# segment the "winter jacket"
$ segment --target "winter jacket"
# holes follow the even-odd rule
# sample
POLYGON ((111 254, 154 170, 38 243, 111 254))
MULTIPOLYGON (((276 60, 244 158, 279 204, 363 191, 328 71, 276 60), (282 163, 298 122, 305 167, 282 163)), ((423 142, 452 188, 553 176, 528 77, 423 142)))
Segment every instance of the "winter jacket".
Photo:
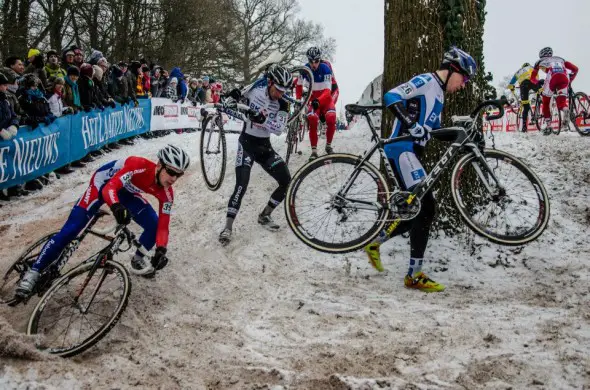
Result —
POLYGON ((66 75, 65 80, 64 92, 62 100, 65 104, 70 107, 76 112, 82 108, 81 105, 79 90, 77 83, 71 80, 66 75))
POLYGON ((11 106, 13 110, 19 119, 22 114, 22 110, 19 103, 18 98, 13 92, 6 90, 6 95, 7 99, 11 106))
POLYGON ((179 67, 174 67, 170 73, 169 77, 171 78, 176 77, 178 81, 177 90, 177 95, 179 99, 185 99, 187 98, 188 88, 185 81, 184 80, 184 76, 179 67))
POLYGON ((11 126, 19 127, 19 121, 18 117, 14 111, 7 98, 7 96, 4 92, 0 92, 0 130, 7 129, 11 126))
POLYGON ((103 81, 95 78, 93 79, 95 91, 95 95, 100 104, 104 106, 110 106, 115 109, 114 100, 110 96, 108 92, 107 87, 103 81))
POLYGON ((103 106, 95 94, 95 90, 94 83, 89 77, 85 75, 81 75, 77 82, 80 98, 80 102, 83 109, 87 112, 95 108, 100 108, 103 106))
POLYGON ((53 67, 49 64, 46 64, 44 68, 47 76, 48 80, 54 79, 59 77, 64 78, 66 77, 66 71, 58 65, 55 66, 57 67, 53 67))
POLYGON ((63 103, 62 98, 59 94, 55 93, 54 93, 49 97, 48 101, 51 112, 55 117, 60 117, 63 115, 65 107, 63 103))
POLYGON ((165 89, 165 91, 162 97, 170 99, 175 102, 178 100, 177 90, 178 89, 170 85, 168 85, 165 89))
POLYGON ((41 58, 38 56, 33 63, 28 65, 25 69, 24 74, 33 74, 41 81, 41 85, 37 85, 44 91, 48 86, 48 79, 47 74, 45 70, 43 60, 38 61, 37 58, 41 58))
POLYGON ((189 100, 195 104, 202 104, 202 102, 199 97, 200 93, 202 89, 201 87, 196 87, 198 88, 189 88, 188 97, 189 100))
POLYGON ((19 102, 25 114, 24 116, 25 124, 27 124, 34 128, 38 126, 41 123, 50 124, 56 117, 52 114, 47 100, 39 89, 33 90, 28 88, 19 98, 19 102))
POLYGON ((133 101, 136 101, 136 96, 137 76, 128 70, 125 74, 124 77, 127 83, 127 97, 133 101))
MULTIPOLYGON (((121 70, 117 65, 111 66, 107 81, 108 92, 113 99, 121 104, 125 104, 130 100, 128 97, 128 83, 126 78, 121 70)), ((103 75, 103 80, 105 80, 104 77, 103 75)))

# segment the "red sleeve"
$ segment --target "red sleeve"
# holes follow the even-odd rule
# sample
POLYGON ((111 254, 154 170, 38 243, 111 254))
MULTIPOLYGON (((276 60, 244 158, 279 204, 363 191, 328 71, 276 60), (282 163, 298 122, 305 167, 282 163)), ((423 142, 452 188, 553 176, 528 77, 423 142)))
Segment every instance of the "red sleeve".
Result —
POLYGON ((301 99, 303 91, 303 85, 297 84, 295 89, 296 95, 296 99, 301 99))
POLYGON ((123 166, 107 183, 102 190, 102 196, 105 202, 109 206, 119 202, 118 191, 124 187, 124 185, 130 181, 133 175, 133 171, 143 167, 141 164, 141 159, 134 157, 130 157, 125 160, 125 162, 123 166))
POLYGON ((156 247, 167 247, 168 242, 169 238, 169 230, 170 214, 172 209, 173 201, 173 191, 171 187, 166 190, 162 189, 160 193, 157 197, 159 201, 159 210, 158 223, 156 235, 156 247))
POLYGON ((538 67, 535 67, 532 72, 531 77, 530 79, 533 84, 537 84, 538 80, 537 78, 538 76, 538 67))
POLYGON ((566 61, 565 62, 564 64, 566 68, 567 69, 571 72, 570 79, 572 81, 574 80, 578 72, 579 68, 570 62, 566 61))

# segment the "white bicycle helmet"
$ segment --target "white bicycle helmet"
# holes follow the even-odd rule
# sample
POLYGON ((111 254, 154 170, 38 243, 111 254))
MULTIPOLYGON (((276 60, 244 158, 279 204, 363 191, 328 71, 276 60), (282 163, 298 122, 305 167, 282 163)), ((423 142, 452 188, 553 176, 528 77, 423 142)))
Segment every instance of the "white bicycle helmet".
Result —
POLYGON ((541 49, 539 53, 539 58, 552 57, 553 55, 553 51, 551 47, 546 47, 542 49, 541 49))
POLYGON ((169 144, 162 149, 158 152, 157 156, 161 163, 176 170, 180 172, 184 172, 188 167, 190 163, 190 159, 187 153, 180 148, 169 144))
POLYGON ((288 90, 292 88, 293 82, 293 77, 290 71, 281 66, 277 64, 272 64, 268 69, 266 73, 267 77, 277 86, 282 90, 288 90))

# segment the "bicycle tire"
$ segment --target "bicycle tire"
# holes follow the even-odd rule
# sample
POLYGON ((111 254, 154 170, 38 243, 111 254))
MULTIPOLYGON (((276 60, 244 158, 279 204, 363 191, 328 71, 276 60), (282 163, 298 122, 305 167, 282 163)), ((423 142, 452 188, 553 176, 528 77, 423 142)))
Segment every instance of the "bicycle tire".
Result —
POLYGON ((30 269, 33 264, 36 260, 41 250, 47 241, 56 234, 59 232, 57 230, 42 237, 27 247, 11 265, 5 273, 0 286, 0 300, 4 303, 10 305, 16 302, 14 298, 14 290, 17 284, 22 278, 27 270, 30 269), (10 298, 8 298, 8 294, 12 294, 10 298), (39 248, 38 252, 34 251, 39 248))
POLYGON ((297 121, 289 125, 288 124, 287 138, 286 136, 287 149, 285 157, 285 164, 288 165, 290 158, 291 155, 296 148, 297 144, 297 137, 296 130, 298 123, 297 121))
POLYGON ((555 119, 556 117, 557 121, 557 128, 556 128, 552 125, 551 130, 552 134, 557 135, 559 135, 561 131, 562 123, 561 112, 557 107, 556 97, 554 96, 551 101, 551 110, 552 124, 555 119))
POLYGON ((570 117, 573 124, 577 132, 582 136, 586 136, 590 135, 590 101, 585 93, 581 92, 576 92, 573 97, 573 107, 570 107, 570 117), (586 129, 583 129, 578 121, 579 120, 583 121, 586 126, 586 129), (578 112, 578 107, 582 108, 581 112, 578 112), (579 105, 576 104, 579 102, 579 105))
POLYGON ((221 186, 223 182, 226 170, 227 152, 225 133, 222 125, 213 119, 218 117, 218 114, 213 114, 207 116, 203 122, 201 131, 200 148, 200 155, 201 169, 204 179, 206 185, 209 190, 214 191, 218 190, 221 186), (214 177, 209 177, 207 172, 208 170, 206 166, 205 157, 208 154, 206 150, 206 143, 210 143, 206 138, 216 132, 219 133, 219 151, 221 154, 221 164, 219 177, 216 181, 214 177), (219 127, 220 128, 215 132, 215 127, 219 127), (211 127, 208 127, 209 123, 211 127))
POLYGON ((314 81, 313 74, 309 68, 305 66, 297 66, 290 69, 290 73, 305 73, 310 83, 307 94, 303 98, 301 105, 297 105, 294 110, 291 114, 288 120, 287 124, 292 123, 299 115, 302 109, 306 107, 311 97, 311 92, 313 89, 313 85, 314 81))
MULTIPOLYGON (((389 209, 387 204, 390 192, 387 182, 377 167, 368 162, 363 163, 361 170, 368 175, 377 188, 377 198, 372 201, 381 203, 383 207, 379 210, 371 227, 357 237, 346 242, 336 243, 325 241, 309 233, 302 223, 302 217, 307 211, 297 209, 305 206, 299 205, 298 193, 311 173, 321 168, 328 167, 334 167, 338 164, 346 164, 351 165, 347 169, 354 169, 358 163, 358 156, 347 154, 330 154, 318 158, 308 163, 295 173, 288 188, 285 200, 285 212, 288 225, 299 239, 311 248, 328 253, 345 253, 357 250, 365 246, 378 235, 388 221, 389 209)), ((322 197, 321 190, 331 184, 324 182, 324 187, 308 185, 313 189, 314 200, 318 200, 322 197)), ((348 176, 340 175, 334 175, 334 179, 346 180, 348 176)), ((339 189, 343 184, 332 186, 339 189)), ((316 210, 324 210, 321 206, 316 210)), ((331 199, 334 195, 328 194, 331 199)))
MULTIPOLYGON (((47 352, 62 357, 69 357, 80 354, 96 344, 116 325, 127 306, 131 290, 131 281, 127 269, 121 264, 112 260, 107 260, 103 266, 99 266, 98 271, 106 269, 116 270, 119 279, 123 285, 123 291, 120 301, 112 315, 93 333, 79 344, 66 348, 48 348, 44 350, 47 352)), ((55 281, 51 287, 43 296, 36 306, 29 320, 27 328, 27 335, 33 335, 38 334, 39 322, 53 295, 63 286, 67 286, 72 279, 77 276, 88 272, 94 266, 94 262, 89 262, 81 266, 71 270, 55 281)))
MULTIPOLYGON (((524 162, 509 154, 498 150, 486 149, 483 152, 484 157, 503 161, 510 165, 510 168, 514 168, 524 175, 529 182, 532 190, 539 202, 539 210, 534 226, 526 230, 519 231, 518 234, 511 235, 505 234, 503 235, 494 233, 488 228, 483 228, 466 210, 465 203, 470 201, 468 197, 464 203, 458 189, 461 182, 461 176, 466 172, 470 172, 466 169, 472 162, 477 162, 477 157, 472 153, 467 154, 457 161, 453 169, 451 177, 451 191, 455 205, 461 216, 469 228, 477 234, 487 239, 492 242, 503 245, 512 246, 522 245, 537 239, 547 226, 550 214, 550 205, 548 195, 541 181, 535 173, 524 162)), ((473 189, 478 187, 471 184, 466 184, 466 192, 470 192, 471 195, 478 195, 473 193, 473 189)), ((513 202, 504 201, 506 198, 500 198, 497 203, 503 202, 509 205, 513 202)), ((526 203, 520 203, 514 202, 518 206, 526 205, 526 203)), ((506 212, 506 215, 515 216, 511 213, 506 212)), ((521 191, 516 195, 521 195, 525 192, 521 191)), ((508 224, 507 228, 515 228, 508 224)), ((478 200, 483 199, 481 195, 478 200)), ((502 177, 497 178, 502 181, 502 177)))

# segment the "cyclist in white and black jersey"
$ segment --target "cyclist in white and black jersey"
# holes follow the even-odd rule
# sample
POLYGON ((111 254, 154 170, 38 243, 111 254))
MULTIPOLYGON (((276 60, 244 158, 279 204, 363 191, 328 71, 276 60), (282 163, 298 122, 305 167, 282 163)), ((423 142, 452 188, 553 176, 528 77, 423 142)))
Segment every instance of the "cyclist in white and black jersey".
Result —
POLYGON ((264 76, 258 80, 243 94, 238 89, 231 91, 224 104, 230 108, 239 100, 244 101, 253 111, 245 123, 239 139, 236 161, 236 184, 233 192, 229 200, 225 227, 219 236, 219 241, 224 245, 228 244, 231 239, 232 227, 248 185, 252 166, 255 161, 278 182, 278 186, 272 194, 265 208, 258 217, 258 223, 270 231, 276 231, 280 227, 272 220, 271 213, 285 197, 291 176, 287 166, 283 160, 273 149, 269 139, 271 134, 280 135, 286 126, 288 119, 289 104, 282 98, 287 91, 292 89, 293 79, 291 73, 280 65, 274 64, 269 67, 264 76))

